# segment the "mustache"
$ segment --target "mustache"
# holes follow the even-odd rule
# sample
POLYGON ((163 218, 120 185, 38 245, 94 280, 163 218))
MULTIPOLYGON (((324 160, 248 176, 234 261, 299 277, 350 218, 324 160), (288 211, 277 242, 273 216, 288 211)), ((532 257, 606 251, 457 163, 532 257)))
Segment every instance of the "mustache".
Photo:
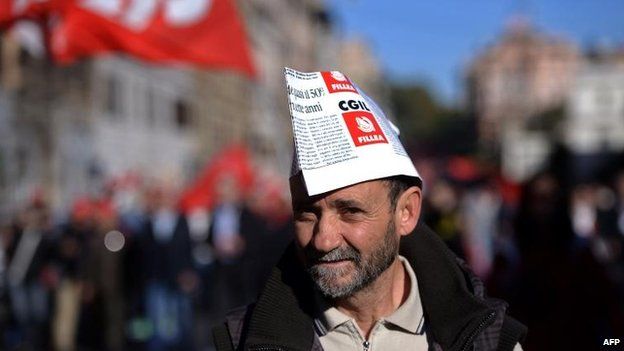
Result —
POLYGON ((309 264, 312 265, 320 263, 337 261, 342 260, 352 260, 356 262, 360 262, 361 255, 356 249, 350 246, 346 246, 344 247, 339 247, 334 249, 329 252, 322 252, 315 249, 311 247, 306 248, 305 255, 308 260, 309 264))

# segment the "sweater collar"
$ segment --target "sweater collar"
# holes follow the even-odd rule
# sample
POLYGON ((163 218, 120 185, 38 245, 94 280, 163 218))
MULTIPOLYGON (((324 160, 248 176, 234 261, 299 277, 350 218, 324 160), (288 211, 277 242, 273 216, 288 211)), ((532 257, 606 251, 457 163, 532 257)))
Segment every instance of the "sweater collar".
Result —
MULTIPOLYGON (((425 224, 419 224, 412 234, 404 237, 401 241, 400 252, 410 263, 416 275, 427 326, 427 333, 446 350, 456 350, 461 348, 470 335, 493 312, 489 307, 470 292, 464 275, 455 261, 455 257, 440 239, 425 224)), ((270 346, 285 350, 300 351, 309 351, 314 341, 314 300, 313 285, 298 260, 295 246, 292 242, 273 271, 258 299, 257 303, 250 317, 249 324, 245 339, 245 350, 270 346)))

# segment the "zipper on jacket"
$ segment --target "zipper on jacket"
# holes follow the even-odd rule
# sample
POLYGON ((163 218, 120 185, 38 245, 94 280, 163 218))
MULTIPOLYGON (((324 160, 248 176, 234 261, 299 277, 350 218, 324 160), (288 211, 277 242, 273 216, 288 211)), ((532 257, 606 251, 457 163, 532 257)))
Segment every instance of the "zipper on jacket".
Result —
POLYGON ((460 349, 463 351, 467 351, 474 340, 475 337, 484 329, 491 324, 491 321, 496 314, 496 312, 492 311, 489 315, 484 318, 466 340, 462 348, 460 349))

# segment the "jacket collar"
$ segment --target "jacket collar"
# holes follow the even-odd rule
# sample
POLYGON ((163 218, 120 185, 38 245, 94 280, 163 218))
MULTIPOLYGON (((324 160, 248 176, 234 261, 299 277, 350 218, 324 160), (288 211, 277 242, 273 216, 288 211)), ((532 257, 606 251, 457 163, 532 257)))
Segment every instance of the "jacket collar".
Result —
POLYGON ((417 278, 424 311, 427 331, 437 343, 441 345, 444 350, 460 350, 478 328, 491 317, 494 310, 471 292, 472 287, 468 285, 470 272, 465 272, 460 269, 456 257, 446 246, 436 233, 424 224, 419 224, 415 231, 401 242, 400 253, 411 263, 417 278))
MULTIPOLYGON (((494 311, 470 292, 467 280, 456 262, 455 257, 433 231, 423 224, 419 224, 412 234, 401 239, 400 252, 411 264, 416 274, 427 326, 427 333, 446 350, 457 350, 462 348, 471 335, 494 311)), ((264 288, 250 317, 248 329, 244 338, 245 350, 263 347, 273 347, 277 349, 297 351, 310 351, 315 340, 313 320, 314 310, 313 285, 299 262, 294 244, 291 244, 273 270, 264 288)))

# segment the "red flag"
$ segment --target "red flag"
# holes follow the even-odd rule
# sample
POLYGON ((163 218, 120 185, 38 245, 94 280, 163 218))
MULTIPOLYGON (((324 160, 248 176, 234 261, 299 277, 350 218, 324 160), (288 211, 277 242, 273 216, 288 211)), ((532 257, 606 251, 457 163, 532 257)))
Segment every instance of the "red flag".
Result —
POLYGON ((188 212, 196 208, 202 208, 211 209, 215 203, 215 196, 218 184, 222 177, 230 177, 235 180, 240 190, 243 195, 249 191, 254 181, 254 177, 249 153, 245 147, 240 145, 233 145, 223 150, 216 155, 214 157, 191 186, 185 190, 181 197, 180 204, 183 211, 188 212))
POLYGON ((455 180, 462 182, 462 181, 467 182, 476 180, 483 175, 477 163, 472 159, 468 157, 458 156, 454 156, 448 160, 447 167, 447 171, 450 177, 455 180))
POLYGON ((79 58, 112 52, 124 52, 145 60, 162 63, 191 63, 205 67, 234 69, 252 77, 255 73, 243 25, 232 0, 90 0, 88 1, 68 1, 60 12, 60 22, 52 31, 52 51, 56 60, 61 63, 71 63, 79 58))
POLYGON ((4 1, 0 2, 0 27, 3 27, 8 23, 12 21, 14 17, 13 12, 13 2, 11 1, 4 1))
POLYGON ((48 14, 51 10, 60 0, 0 0, 0 29, 6 28, 13 24, 15 21, 27 19, 33 20, 37 20, 48 14))

